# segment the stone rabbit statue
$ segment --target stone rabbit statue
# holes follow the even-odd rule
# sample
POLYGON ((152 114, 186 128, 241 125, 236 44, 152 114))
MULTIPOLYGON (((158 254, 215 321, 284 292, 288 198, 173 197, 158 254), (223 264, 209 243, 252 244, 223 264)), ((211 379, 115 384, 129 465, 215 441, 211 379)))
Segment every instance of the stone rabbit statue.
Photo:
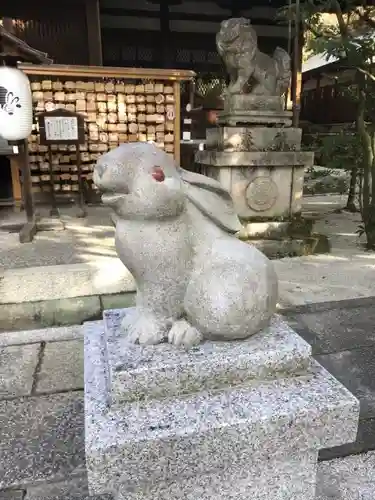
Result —
POLYGON ((130 342, 144 344, 156 344, 167 340, 171 343, 188 347, 205 340, 233 340, 247 338, 265 327, 275 311, 278 293, 277 279, 272 263, 256 248, 237 239, 234 235, 241 227, 229 194, 213 179, 177 168, 172 157, 153 145, 145 143, 127 143, 105 154, 99 159, 94 171, 94 183, 102 192, 102 202, 112 208, 116 215, 116 248, 120 259, 133 275, 137 285, 136 308, 123 319, 123 327, 130 342))

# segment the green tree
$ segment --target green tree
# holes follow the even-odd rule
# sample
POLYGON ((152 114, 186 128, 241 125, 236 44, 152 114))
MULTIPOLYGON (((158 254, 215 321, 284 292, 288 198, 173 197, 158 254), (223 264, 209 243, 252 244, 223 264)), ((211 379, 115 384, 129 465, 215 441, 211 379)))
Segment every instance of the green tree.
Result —
POLYGON ((362 178, 362 171, 363 155, 362 146, 357 133, 347 130, 323 136, 318 136, 317 140, 314 145, 316 153, 321 160, 322 165, 330 169, 343 169, 350 172, 350 182, 347 199, 346 210, 353 212, 357 212, 356 201, 356 196, 357 180, 362 178))
MULTIPOLYGON (((353 73, 353 82, 348 87, 351 97, 357 102, 356 133, 361 149, 362 184, 360 205, 364 232, 366 236, 368 249, 375 250, 375 82, 373 71, 375 64, 375 6, 369 5, 366 1, 350 0, 343 2, 336 0, 308 0, 302 5, 301 12, 303 27, 310 34, 307 38, 308 50, 325 55, 327 59, 333 56, 343 61, 346 67, 351 69, 353 73), (327 22, 327 13, 329 13, 329 22, 327 22)), ((295 10, 293 7, 290 11, 292 16, 295 10)))

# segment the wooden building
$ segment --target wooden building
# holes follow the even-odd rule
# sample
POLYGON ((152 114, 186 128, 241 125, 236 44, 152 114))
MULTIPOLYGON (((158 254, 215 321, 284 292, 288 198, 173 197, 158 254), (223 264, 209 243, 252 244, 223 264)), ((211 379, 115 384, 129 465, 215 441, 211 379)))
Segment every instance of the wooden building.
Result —
POLYGON ((353 82, 353 71, 346 67, 344 60, 337 60, 331 59, 327 61, 325 57, 320 55, 314 55, 302 67, 301 119, 306 125, 315 126, 321 126, 324 128, 341 125, 349 125, 355 122, 356 118, 356 104, 348 95, 348 85, 353 82))
MULTIPOLYGON (((21 190, 20 179, 19 158, 15 155, 11 146, 0 135, 0 206, 13 205, 15 202, 19 207, 21 204, 21 190)), ((5 19, 0 26, 0 60, 6 63, 14 65, 19 61, 46 65, 51 64, 52 60, 44 53, 30 46, 12 33, 11 19, 5 19)))
MULTIPOLYGON (((240 16, 250 18, 258 33, 260 50, 271 53, 277 45, 292 52, 292 27, 276 18, 279 8, 287 4, 286 0, 254 0, 249 7, 248 0, 68 0, 59 3, 48 0, 0 0, 0 17, 10 18, 15 35, 30 45, 48 53, 55 63, 50 69, 23 67, 31 79, 37 113, 42 111, 42 105, 50 105, 51 95, 60 94, 60 87, 65 93, 67 102, 60 101, 59 106, 89 112, 92 85, 125 85, 131 76, 133 83, 143 85, 147 79, 147 71, 151 71, 154 79, 158 76, 158 82, 167 88, 172 85, 174 98, 186 104, 189 97, 189 89, 182 81, 191 79, 193 70, 196 74, 196 91, 202 96, 212 85, 212 81, 222 81, 225 77, 223 67, 216 50, 215 36, 221 21, 229 17, 240 16), (174 80, 181 81, 181 89, 173 85, 174 80), (77 100, 71 101, 74 88, 77 100), (140 69, 138 78, 134 68, 140 69), (77 96, 84 93, 84 99, 77 96)), ((113 137, 128 133, 121 122, 109 123, 107 129, 97 131, 94 122, 88 122, 87 144, 81 147, 82 157, 87 164, 87 179, 95 156, 99 153, 90 142, 92 137, 108 138, 109 149, 117 144, 113 137)), ((46 152, 39 147, 37 133, 33 134, 29 140, 32 174, 35 179, 47 178, 46 152)), ((164 135, 175 134, 166 147, 175 155, 179 153, 179 108, 173 120, 177 128, 164 131, 164 135)), ((60 153, 65 157, 62 167, 69 170, 71 162, 65 161, 69 155, 60 153)), ((54 175, 68 177, 68 173, 60 169, 54 175)), ((61 184, 55 188, 61 191, 69 186, 61 184)), ((61 158, 55 162, 54 168, 59 169, 61 158)), ((43 186, 38 184, 34 189, 43 191, 43 186)), ((109 109, 109 103, 102 106, 109 109)))
POLYGON ((250 18, 258 31, 260 48, 269 53, 277 44, 287 49, 288 41, 288 26, 282 24, 276 19, 277 9, 286 3, 285 0, 255 0, 249 8, 249 2, 244 0, 68 0, 59 3, 46 0, 14 0, 7 2, 3 0, 0 9, 0 15, 14 18, 16 35, 31 45, 49 53, 57 64, 100 65, 126 67, 171 68, 193 70, 198 73, 221 73, 221 64, 215 47, 215 35, 222 20, 233 15, 240 15, 250 18))
POLYGON ((99 4, 94 0, 64 0, 64 2, 51 2, 47 0, 36 0, 32 2, 28 0, 16 0, 12 1, 0 0, 0 17, 12 18, 15 35, 30 45, 50 54, 55 63, 66 64, 101 64, 100 33, 99 21, 95 22, 99 15, 94 8, 99 4))

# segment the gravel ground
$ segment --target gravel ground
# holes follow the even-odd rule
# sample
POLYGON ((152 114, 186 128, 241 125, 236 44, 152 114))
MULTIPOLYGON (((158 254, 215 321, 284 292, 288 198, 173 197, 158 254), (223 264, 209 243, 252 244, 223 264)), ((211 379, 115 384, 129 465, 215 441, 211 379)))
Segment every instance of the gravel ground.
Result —
MULTIPOLYGON (((10 232, 0 227, 0 266, 6 269, 54 265, 97 262, 97 264, 104 263, 117 258, 114 247, 114 230, 110 222, 108 210, 102 207, 90 207, 88 217, 84 219, 75 218, 72 210, 67 209, 62 210, 60 226, 57 230, 39 231, 32 243, 20 244, 17 232, 10 232)), ((3 224, 16 224, 22 222, 22 215, 9 213, 3 219, 3 224)), ((42 211, 42 224, 48 222, 48 218, 43 217, 44 213, 42 211)))
MULTIPOLYGON (((66 264, 84 263, 107 264, 117 258, 114 247, 114 231, 109 218, 109 211, 104 207, 88 207, 88 218, 82 219, 76 218, 74 208, 65 207, 61 211, 61 219, 52 224, 52 230, 43 230, 38 232, 32 243, 20 245, 17 232, 9 232, 5 227, 10 224, 21 224, 24 220, 24 214, 15 214, 11 211, 0 211, 0 267, 5 269, 66 264)), ((349 252, 360 250, 359 241, 355 232, 359 223, 359 214, 349 214, 344 212, 340 214, 332 212, 345 205, 345 196, 322 196, 306 197, 304 205, 307 211, 317 213, 322 218, 316 222, 315 231, 329 235, 334 252, 349 252)), ((41 221, 43 226, 50 221, 47 210, 39 209, 42 217, 41 221)))

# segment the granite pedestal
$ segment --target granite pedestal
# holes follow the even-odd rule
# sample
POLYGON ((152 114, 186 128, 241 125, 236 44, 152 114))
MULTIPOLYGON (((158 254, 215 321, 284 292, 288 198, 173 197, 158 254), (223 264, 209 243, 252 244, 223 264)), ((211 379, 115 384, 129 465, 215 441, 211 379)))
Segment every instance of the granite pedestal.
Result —
POLYGON ((301 151, 301 142, 302 130, 291 126, 291 112, 283 109, 283 99, 279 96, 263 96, 248 94, 235 94, 226 96, 223 112, 219 115, 219 126, 206 130, 206 149, 195 153, 195 161, 199 164, 206 175, 219 181, 231 195, 237 213, 244 227, 240 237, 254 244, 270 257, 274 256, 297 255, 308 253, 312 232, 302 238, 293 232, 296 219, 301 220, 303 184, 305 168, 313 165, 313 153, 301 151), (273 227, 275 222, 288 224, 287 236, 276 235, 273 227))
POLYGON ((243 223, 287 220, 301 214, 304 168, 313 165, 313 153, 300 151, 301 137, 301 130, 295 128, 245 127, 225 127, 207 129, 207 141, 206 150, 196 152, 195 161, 204 166, 206 175, 219 181, 231 195, 237 213, 243 223))
POLYGON ((279 96, 268 96, 245 94, 227 94, 224 103, 224 109, 219 115, 219 124, 234 126, 245 123, 250 123, 255 125, 268 124, 283 126, 290 126, 292 123, 292 112, 283 110, 284 105, 283 98, 279 96))
POLYGON ((310 347, 276 315, 270 327, 246 341, 202 344, 187 352, 170 345, 148 346, 128 345, 120 329, 121 319, 129 310, 105 311, 102 323, 87 324, 85 328, 85 400, 86 458, 91 494, 112 493, 116 500, 212 500, 225 499, 248 500, 314 500, 318 449, 344 444, 356 440, 359 406, 357 400, 311 357, 310 347))

